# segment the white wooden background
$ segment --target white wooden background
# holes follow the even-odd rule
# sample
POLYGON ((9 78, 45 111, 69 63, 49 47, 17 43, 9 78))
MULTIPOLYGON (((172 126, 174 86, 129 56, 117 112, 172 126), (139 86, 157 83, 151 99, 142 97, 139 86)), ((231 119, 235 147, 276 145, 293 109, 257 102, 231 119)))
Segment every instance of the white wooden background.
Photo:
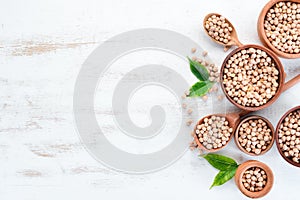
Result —
MULTIPOLYGON (((90 53, 103 41, 115 35, 129 30, 141 28, 163 28, 179 32, 193 39, 209 52, 210 58, 220 65, 226 56, 221 47, 211 42, 204 33, 201 25, 204 15, 210 12, 218 12, 228 17, 235 26, 242 43, 259 43, 256 31, 256 22, 260 11, 267 0, 254 0, 250 1, 230 0, 225 1, 213 0, 129 0, 125 1, 119 0, 53 0, 49 1, 33 0, 11 0, 7 1, 1 0, 0 13, 0 180, 0 200, 81 199, 201 199, 245 199, 232 180, 223 186, 208 190, 216 171, 203 160, 197 159, 197 154, 189 151, 173 165, 159 172, 143 175, 130 175, 113 171, 100 164, 84 149, 76 132, 72 110, 72 97, 74 84, 81 65, 90 53)), ((275 174, 275 183, 272 191, 263 199, 278 199, 282 198, 293 199, 299 198, 300 169, 290 166, 282 159, 274 146, 265 156, 254 158, 264 162, 272 168, 275 174)), ((286 109, 300 104, 299 84, 281 96, 278 102, 268 109, 259 113, 269 118, 275 126, 286 109)), ((241 153, 232 141, 221 153, 230 156, 241 162, 252 158, 241 153)), ((289 78, 300 72, 299 60, 282 60, 289 78)), ((132 119, 138 121, 140 112, 132 106, 132 119)), ((102 127, 116 131, 108 121, 103 121, 102 127)), ((116 141, 124 149, 131 147, 124 142, 116 141)), ((144 115, 140 123, 148 124, 149 119, 144 115)), ((170 94, 160 99, 167 104, 170 94)))

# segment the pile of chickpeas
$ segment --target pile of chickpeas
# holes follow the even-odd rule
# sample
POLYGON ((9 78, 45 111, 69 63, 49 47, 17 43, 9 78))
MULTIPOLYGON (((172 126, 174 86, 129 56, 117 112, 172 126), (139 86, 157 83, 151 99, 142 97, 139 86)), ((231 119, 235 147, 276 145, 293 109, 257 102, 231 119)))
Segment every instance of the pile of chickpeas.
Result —
POLYGON ((291 2, 278 2, 267 12, 264 23, 265 34, 272 45, 279 50, 285 53, 294 54, 298 54, 300 51, 300 4, 291 2))
POLYGON ((300 162, 300 110, 296 110, 296 111, 290 113, 283 121, 280 125, 278 134, 278 138, 279 146, 283 153, 285 157, 286 157, 292 160, 293 162, 298 163, 300 162))
POLYGON ((267 103, 276 93, 279 86, 279 71, 273 59, 263 50, 251 47, 240 50, 231 56, 227 61, 224 68, 223 73, 223 82, 222 82, 229 97, 238 104, 247 107, 258 107, 263 105, 267 103))
POLYGON ((242 177, 242 182, 244 187, 249 191, 254 192, 258 192, 262 190, 266 186, 267 182, 267 176, 266 172, 262 169, 258 167, 254 167, 247 169, 244 173, 242 177))
POLYGON ((217 67, 213 64, 211 64, 206 67, 210 75, 209 80, 212 81, 219 82, 219 76, 218 67, 217 67))
POLYGON ((228 22, 227 24, 225 17, 221 16, 213 15, 209 17, 205 23, 205 28, 210 36, 216 40, 222 43, 227 44, 231 39, 231 33, 233 30, 233 26, 232 28, 228 22))
POLYGON ((266 122, 262 119, 251 119, 242 123, 237 131, 238 135, 238 141, 241 147, 243 147, 247 152, 252 153, 259 155, 265 151, 271 143, 272 139, 272 131, 268 126, 266 122))
POLYGON ((225 117, 215 116, 214 115, 210 117, 204 118, 203 123, 196 126, 195 133, 196 134, 198 138, 200 143, 208 150, 220 148, 226 145, 229 140, 233 130, 229 125, 229 123, 226 119, 225 117))

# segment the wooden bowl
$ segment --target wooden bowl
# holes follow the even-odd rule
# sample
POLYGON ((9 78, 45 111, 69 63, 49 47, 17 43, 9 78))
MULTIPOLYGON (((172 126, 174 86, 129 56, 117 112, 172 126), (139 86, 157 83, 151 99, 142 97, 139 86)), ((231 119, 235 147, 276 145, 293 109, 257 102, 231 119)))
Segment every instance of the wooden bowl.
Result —
POLYGON ((225 94, 226 98, 233 104, 239 108, 244 110, 251 111, 255 111, 263 109, 269 106, 275 102, 281 94, 285 80, 284 70, 281 62, 277 56, 271 51, 265 47, 259 45, 251 44, 247 44, 249 45, 244 45, 232 51, 225 59, 221 67, 220 74, 220 80, 221 84, 220 84, 222 89, 225 94), (231 57, 233 54, 248 48, 253 48, 262 50, 266 52, 274 61, 279 72, 279 80, 278 84, 279 84, 276 94, 265 104, 257 107, 249 107, 241 105, 237 103, 228 95, 224 85, 223 82, 223 75, 225 66, 227 62, 231 57))
POLYGON ((261 116, 256 115, 252 115, 245 118, 240 122, 235 130, 235 142, 239 149, 243 152, 251 156, 257 156, 262 155, 269 151, 273 145, 274 141, 274 130, 273 126, 271 122, 265 118, 261 116), (254 154, 256 153, 246 151, 246 149, 242 146, 238 140, 239 136, 239 130, 243 123, 248 121, 252 119, 260 119, 264 121, 271 130, 271 133, 272 137, 271 142, 267 147, 265 150, 261 151, 261 153, 259 154, 254 154))
POLYGON ((251 198, 259 198, 265 196, 271 189, 273 185, 274 179, 273 173, 271 169, 265 164, 261 162, 253 160, 249 160, 240 165, 237 170, 235 176, 235 182, 240 191, 245 195, 251 198), (267 182, 264 188, 260 191, 256 192, 252 192, 246 189, 243 184, 242 181, 243 173, 244 175, 245 171, 253 167, 258 167, 262 169, 266 172, 267 178, 267 182))
MULTIPOLYGON (((230 115, 230 116, 223 114, 214 114, 206 116, 199 120, 197 124, 195 125, 194 132, 193 136, 195 141, 199 148, 208 152, 214 152, 218 151, 222 149, 228 144, 231 139, 234 132, 234 127, 236 127, 237 120, 237 116, 235 116, 235 114, 237 115, 239 114, 233 113, 234 116, 230 115), (229 138, 228 142, 224 145, 222 147, 210 149, 210 150, 205 147, 202 144, 199 140, 199 139, 196 133, 197 125, 199 125, 203 123, 205 118, 210 118, 212 116, 216 116, 225 117, 228 122, 230 127, 233 128, 233 131, 229 138)), ((239 116, 238 117, 239 119, 239 116)))
POLYGON ((291 2, 300 3, 300 0, 271 0, 270 2, 265 5, 260 14, 258 19, 257 28, 259 37, 264 46, 266 46, 269 48, 279 56, 285 58, 291 59, 296 58, 300 58, 300 53, 296 54, 291 54, 283 52, 274 47, 270 42, 267 37, 265 33, 264 25, 264 21, 267 13, 276 3, 281 2, 291 2))
POLYGON ((300 105, 295 107, 294 107, 289 110, 282 116, 277 125, 275 135, 275 139, 277 148, 279 152, 283 159, 292 165, 297 166, 295 167, 300 167, 300 163, 296 163, 290 159, 286 157, 285 156, 282 151, 279 145, 279 140, 278 135, 280 127, 280 126, 285 118, 286 117, 292 112, 297 111, 295 110, 300 110, 300 105))

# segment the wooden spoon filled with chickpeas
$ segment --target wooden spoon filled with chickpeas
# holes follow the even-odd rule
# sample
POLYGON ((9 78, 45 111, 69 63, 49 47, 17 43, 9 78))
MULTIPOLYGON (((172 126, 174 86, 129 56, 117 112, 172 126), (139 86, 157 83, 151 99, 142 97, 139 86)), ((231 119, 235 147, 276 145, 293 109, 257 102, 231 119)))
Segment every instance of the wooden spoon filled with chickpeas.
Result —
POLYGON ((232 137, 236 126, 239 124, 241 117, 249 113, 249 111, 242 111, 238 112, 225 114, 214 114, 206 116, 199 120, 194 129, 193 134, 195 146, 200 149, 209 152, 215 152, 220 150, 226 146, 232 137))
POLYGON ((203 25, 206 32, 210 37, 215 42, 224 46, 224 51, 226 51, 232 46, 242 46, 242 45, 239 40, 235 29, 231 23, 226 18, 219 14, 215 13, 210 13, 204 18, 203 25))
POLYGON ((295 77, 286 83, 285 82, 285 73, 281 62, 275 53, 263 46, 252 44, 244 45, 239 42, 236 32, 232 24, 225 18, 219 14, 213 13, 207 15, 204 20, 204 28, 206 32, 214 41, 227 47, 232 46, 238 46, 238 48, 234 50, 225 58, 220 71, 220 78, 221 86, 228 100, 236 106, 244 110, 253 111, 260 110, 269 106, 276 101, 282 92, 288 89, 300 81, 300 73, 295 77), (227 32, 224 36, 223 32, 227 32))

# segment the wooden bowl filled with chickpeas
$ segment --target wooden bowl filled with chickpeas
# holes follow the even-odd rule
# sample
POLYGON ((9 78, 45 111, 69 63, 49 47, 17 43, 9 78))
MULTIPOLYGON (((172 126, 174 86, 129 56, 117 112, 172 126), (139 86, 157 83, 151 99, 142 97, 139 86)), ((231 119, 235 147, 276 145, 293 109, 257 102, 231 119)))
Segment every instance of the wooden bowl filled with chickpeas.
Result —
POLYGON ((269 151, 271 148, 274 142, 274 130, 273 126, 270 121, 263 117, 257 115, 253 115, 251 116, 245 117, 238 125, 235 131, 235 142, 239 149, 243 152, 249 155, 253 156, 257 156, 262 155, 269 151))
POLYGON ((259 45, 250 44, 248 45, 243 45, 233 51, 225 58, 220 71, 220 78, 221 86, 228 100, 236 106, 244 110, 253 111, 260 110, 269 106, 277 100, 283 90, 285 90, 284 86, 285 79, 283 66, 277 56, 271 50, 259 45))
POLYGON ((272 170, 265 164, 261 162, 254 160, 250 160, 241 164, 238 168, 235 175, 235 182, 241 192, 245 195, 251 198, 259 198, 264 196, 269 193, 272 188, 274 180, 274 176, 272 170))
POLYGON ((243 45, 232 51, 225 59, 221 67, 220 76, 221 87, 227 99, 236 106, 243 110, 252 111, 257 111, 266 108, 275 102, 282 93, 292 87, 300 81, 300 73, 293 78, 286 82, 285 81, 285 73, 281 62, 275 53, 263 46, 252 44, 247 45, 243 45))
POLYGON ((300 58, 300 0, 272 0, 268 3, 267 3, 260 13, 257 25, 258 33, 260 39, 262 43, 273 51, 279 56, 285 58, 291 59, 296 58, 300 58))
POLYGON ((300 167, 300 106, 296 106, 285 113, 279 121, 279 122, 276 128, 275 136, 277 148, 281 156, 289 163, 297 167, 300 167))

